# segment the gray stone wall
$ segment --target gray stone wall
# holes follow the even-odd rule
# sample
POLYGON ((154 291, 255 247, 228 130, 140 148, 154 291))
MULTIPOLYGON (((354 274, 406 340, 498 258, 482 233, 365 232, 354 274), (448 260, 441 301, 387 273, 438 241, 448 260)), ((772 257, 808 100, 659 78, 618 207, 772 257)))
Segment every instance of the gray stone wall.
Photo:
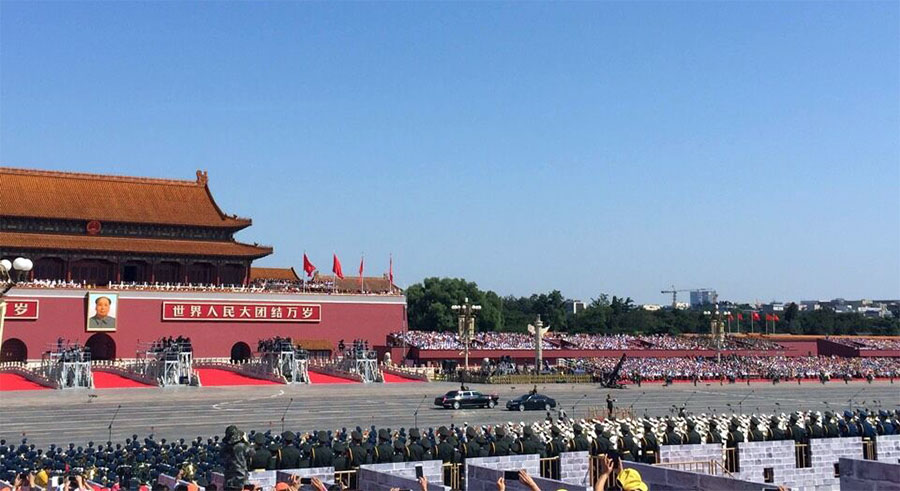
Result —
POLYGON ((878 436, 876 440, 876 449, 877 459, 879 462, 894 463, 900 463, 900 435, 888 435, 886 436, 878 436))
POLYGON ((646 464, 628 462, 624 467, 636 469, 649 489, 656 491, 760 491, 773 486, 760 483, 733 478, 684 471, 646 464))
POLYGON ((562 482, 585 487, 590 486, 589 463, 589 453, 585 451, 583 452, 565 452, 560 454, 560 479, 562 482))
POLYGON ((334 467, 322 467, 318 468, 287 469, 276 471, 276 482, 288 482, 290 475, 297 475, 302 478, 307 477, 311 478, 315 477, 324 483, 328 485, 334 484, 335 472, 334 467))
MULTIPOLYGON (((278 482, 287 482, 290 475, 298 475, 301 477, 317 477, 324 483, 329 485, 334 483, 334 467, 322 467, 320 468, 292 469, 276 471, 254 471, 249 473, 248 483, 258 485, 265 491, 269 491, 274 490, 275 486, 278 482)), ((224 474, 213 472, 211 476, 210 482, 218 487, 219 490, 224 489, 224 474)))
POLYGON ((396 487, 402 488, 418 489, 415 469, 418 464, 423 467, 423 474, 429 482, 428 489, 435 491, 442 491, 450 488, 443 486, 443 472, 442 461, 438 460, 429 460, 431 461, 405 462, 364 465, 358 470, 358 489, 380 491, 396 487))
POLYGON ((775 483, 779 483, 786 471, 795 470, 794 441, 769 441, 767 442, 743 442, 738 444, 739 466, 740 471, 733 475, 743 480, 755 482, 764 482, 764 468, 774 468, 775 483))
MULTIPOLYGON (((467 462, 466 467, 466 491, 496 491, 497 487, 497 480, 502 477, 504 470, 518 470, 516 469, 502 469, 485 467, 467 462)), ((526 469, 539 488, 543 490, 549 490, 566 489, 572 491, 591 491, 591 488, 584 486, 578 486, 560 481, 540 478, 537 471, 533 473, 530 470, 526 469)), ((528 491, 527 487, 517 481, 510 481, 505 483, 507 491, 528 491)))
POLYGON ((841 458, 839 462, 841 475, 840 484, 842 490, 865 491, 900 491, 900 464, 854 459, 841 458))
POLYGON ((499 470, 519 470, 524 469, 532 476, 540 476, 540 457, 536 454, 527 454, 525 455, 515 455, 474 458, 466 459, 464 474, 467 483, 469 483, 470 465, 499 470))
POLYGON ((724 446, 721 444, 696 444, 694 445, 668 445, 660 447, 660 463, 673 463, 686 462, 707 461, 714 460, 724 464, 724 446))
MULTIPOLYGON (((248 479, 248 483, 257 485, 267 491, 274 489, 276 482, 276 471, 253 471, 249 473, 248 479)), ((224 474, 213 472, 215 473, 211 473, 211 484, 216 484, 219 490, 224 489, 224 474)))
POLYGON ((747 442, 739 443, 740 472, 736 475, 745 481, 764 482, 763 468, 773 468, 774 484, 788 485, 793 491, 826 491, 839 489, 839 479, 834 476, 834 466, 841 457, 862 458, 862 443, 859 437, 848 438, 812 439, 810 446, 811 468, 797 468, 793 441, 747 442))

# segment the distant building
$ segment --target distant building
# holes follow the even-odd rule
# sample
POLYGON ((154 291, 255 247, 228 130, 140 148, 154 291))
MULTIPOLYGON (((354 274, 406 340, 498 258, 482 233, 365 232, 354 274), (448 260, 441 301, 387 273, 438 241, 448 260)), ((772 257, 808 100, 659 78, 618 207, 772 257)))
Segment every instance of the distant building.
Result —
POLYGON ((642 309, 648 311, 658 311, 662 309, 662 306, 658 304, 645 304, 641 306, 642 309))
POLYGON ((814 311, 822 309, 819 301, 815 300, 803 300, 798 303, 798 311, 814 311))
POLYGON ((716 295, 715 290, 690 290, 690 307, 693 308, 704 305, 712 304, 716 295))
POLYGON ((586 308, 586 303, 582 301, 578 300, 569 300, 565 302, 565 307, 568 312, 574 314, 578 314, 586 308))

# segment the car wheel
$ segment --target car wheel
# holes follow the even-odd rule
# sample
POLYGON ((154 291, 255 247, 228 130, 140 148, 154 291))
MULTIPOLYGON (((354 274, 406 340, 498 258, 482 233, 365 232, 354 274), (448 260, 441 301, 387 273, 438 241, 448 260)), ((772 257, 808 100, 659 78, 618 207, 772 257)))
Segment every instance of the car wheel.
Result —
POLYGON ((545 409, 546 411, 550 411, 551 409, 551 405, 548 403, 545 404, 545 409))
POLYGON ((452 406, 454 410, 455 409, 457 410, 461 408, 459 401, 455 401, 452 406))
POLYGON ((487 405, 488 408, 494 408, 495 406, 495 402, 493 400, 489 400, 488 404, 487 405))
POLYGON ((523 405, 519 405, 518 408, 519 411, 525 411, 526 407, 525 409, 524 403, 523 405))

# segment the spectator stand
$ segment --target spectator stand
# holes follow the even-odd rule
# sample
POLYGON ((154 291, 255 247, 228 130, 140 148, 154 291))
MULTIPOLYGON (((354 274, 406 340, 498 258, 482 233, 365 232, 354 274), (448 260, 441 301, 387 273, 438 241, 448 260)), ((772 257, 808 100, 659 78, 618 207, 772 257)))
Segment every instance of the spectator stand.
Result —
POLYGON ((193 369, 193 353, 190 341, 174 341, 161 339, 157 341, 141 345, 136 354, 136 361, 132 369, 142 376, 154 380, 159 386, 198 385, 198 378, 193 369))
POLYGON ((289 338, 274 338, 259 341, 259 355, 257 362, 267 373, 283 377, 286 383, 310 383, 309 374, 309 355, 307 351, 294 346, 289 338))
POLYGON ((338 369, 347 372, 357 375, 363 383, 383 382, 383 376, 378 365, 377 352, 373 350, 366 350, 358 347, 355 349, 351 349, 346 352, 344 357, 338 361, 338 369))
POLYGON ((53 382, 56 388, 60 389, 81 388, 94 388, 91 361, 90 349, 79 344, 71 344, 65 343, 60 339, 57 343, 53 343, 42 355, 40 371, 43 376, 53 382))

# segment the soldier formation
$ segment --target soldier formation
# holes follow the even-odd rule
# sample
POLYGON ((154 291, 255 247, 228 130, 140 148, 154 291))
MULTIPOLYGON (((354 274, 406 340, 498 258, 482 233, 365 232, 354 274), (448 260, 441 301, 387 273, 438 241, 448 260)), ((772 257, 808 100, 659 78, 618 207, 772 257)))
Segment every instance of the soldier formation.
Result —
POLYGON ((538 454, 542 457, 554 457, 569 451, 589 451, 592 455, 616 454, 626 461, 656 463, 661 445, 713 443, 734 447, 745 441, 784 440, 806 443, 811 439, 856 436, 872 440, 881 435, 900 434, 900 411, 858 409, 841 413, 808 411, 785 414, 708 414, 655 417, 578 420, 564 417, 531 424, 509 422, 504 424, 482 426, 452 425, 422 430, 415 428, 363 428, 315 431, 306 433, 241 432, 234 426, 228 427, 223 438, 168 441, 151 435, 141 441, 136 434, 122 443, 57 446, 41 449, 23 439, 19 445, 0 440, 0 478, 11 482, 21 473, 44 471, 44 475, 69 475, 73 472, 104 485, 154 482, 159 474, 166 474, 202 485, 208 484, 210 472, 219 472, 238 480, 250 469, 291 469, 313 467, 334 467, 336 471, 351 470, 365 464, 428 460, 440 460, 446 463, 462 463, 468 458, 517 454, 538 454), (247 464, 237 469, 228 469, 228 462, 242 461, 247 464))

